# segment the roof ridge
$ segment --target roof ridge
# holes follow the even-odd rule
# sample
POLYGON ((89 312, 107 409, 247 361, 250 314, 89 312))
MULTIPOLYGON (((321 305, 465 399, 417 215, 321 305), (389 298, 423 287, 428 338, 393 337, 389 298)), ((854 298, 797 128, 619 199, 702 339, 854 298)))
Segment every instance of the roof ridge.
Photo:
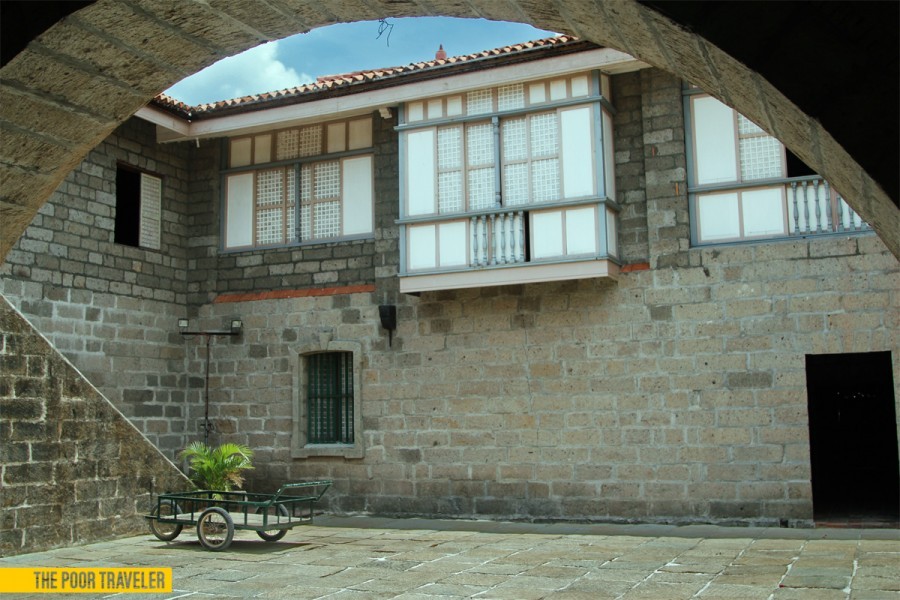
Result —
POLYGON ((201 114, 206 114, 233 107, 250 105, 320 91, 326 91, 371 81, 375 81, 430 69, 445 67, 561 45, 581 41, 576 36, 565 34, 553 36, 484 50, 468 54, 411 63, 407 65, 368 69, 318 77, 316 81, 292 87, 194 105, 189 105, 164 93, 160 93, 152 100, 153 104, 181 114, 188 118, 201 114))

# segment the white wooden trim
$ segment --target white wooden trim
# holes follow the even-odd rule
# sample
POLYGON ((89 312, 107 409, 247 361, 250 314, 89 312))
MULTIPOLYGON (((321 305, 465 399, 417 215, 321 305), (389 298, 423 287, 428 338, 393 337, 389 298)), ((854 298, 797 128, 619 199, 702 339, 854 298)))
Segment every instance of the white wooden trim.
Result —
POLYGON ((619 266, 610 260, 587 260, 574 262, 534 264, 463 271, 447 273, 400 276, 400 292, 405 293, 482 287, 604 277, 617 279, 619 274, 619 266))
MULTIPOLYGON (((158 125, 157 142, 165 142, 238 135, 367 114, 384 106, 391 106, 432 96, 452 94, 456 92, 496 86, 552 76, 557 77, 592 69, 599 69, 606 73, 615 74, 639 70, 650 66, 623 52, 609 48, 602 48, 572 54, 461 74, 441 77, 426 81, 417 81, 394 87, 307 102, 227 116, 205 119, 189 123, 152 107, 141 108, 135 115, 158 125)), ((473 67, 479 63, 472 60, 473 67)))

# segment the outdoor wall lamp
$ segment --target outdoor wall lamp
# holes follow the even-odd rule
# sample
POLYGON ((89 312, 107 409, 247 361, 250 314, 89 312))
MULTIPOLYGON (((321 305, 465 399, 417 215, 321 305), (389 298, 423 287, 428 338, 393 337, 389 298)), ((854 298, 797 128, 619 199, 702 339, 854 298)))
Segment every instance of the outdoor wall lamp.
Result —
POLYGON ((379 305, 379 316, 382 327, 388 331, 389 335, 389 348, 392 344, 392 333, 397 327, 397 305, 379 305))
POLYGON ((229 329, 217 330, 195 330, 197 331, 188 330, 189 320, 185 318, 178 319, 179 333, 184 336, 198 335, 211 336, 215 336, 219 335, 226 336, 235 336, 240 334, 242 330, 242 319, 231 319, 229 329))
POLYGON ((211 424, 209 418, 209 383, 210 361, 210 342, 212 337, 217 336, 239 336, 242 330, 242 320, 237 318, 230 320, 230 328, 223 330, 216 330, 192 331, 188 330, 189 322, 188 318, 179 318, 177 323, 180 334, 186 339, 196 335, 204 335, 206 348, 205 359, 205 375, 204 398, 205 409, 204 424, 204 442, 208 447, 209 441, 209 433, 211 429, 211 424))

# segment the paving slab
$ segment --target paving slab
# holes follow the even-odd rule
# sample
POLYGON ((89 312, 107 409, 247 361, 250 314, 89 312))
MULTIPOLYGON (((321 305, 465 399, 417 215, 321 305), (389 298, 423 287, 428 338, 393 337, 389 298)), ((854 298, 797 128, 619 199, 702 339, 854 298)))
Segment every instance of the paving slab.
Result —
MULTIPOLYGON (((265 543, 250 532, 239 532, 229 550, 211 553, 200 546, 193 531, 186 530, 174 542, 161 542, 150 534, 0 559, 0 567, 172 567, 174 591, 164 594, 77 595, 78 600, 94 598, 155 600, 231 598, 327 600, 453 600, 467 598, 486 600, 677 600, 752 599, 769 600, 900 600, 900 531, 893 529, 792 529, 736 527, 556 523, 546 524, 322 516, 312 525, 292 529, 281 541, 265 543)), ((45 599, 52 596, 37 593, 30 598, 45 599)))

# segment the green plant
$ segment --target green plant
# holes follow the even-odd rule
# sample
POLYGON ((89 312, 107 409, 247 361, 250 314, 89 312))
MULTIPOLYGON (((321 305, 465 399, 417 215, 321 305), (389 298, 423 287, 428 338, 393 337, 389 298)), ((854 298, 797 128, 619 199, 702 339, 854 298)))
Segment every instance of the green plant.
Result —
POLYGON ((244 481, 242 470, 253 469, 251 462, 253 451, 248 447, 240 444, 228 443, 212 448, 201 442, 193 442, 179 454, 179 458, 188 459, 191 472, 190 478, 193 483, 201 489, 221 491, 228 491, 241 487, 244 481))

